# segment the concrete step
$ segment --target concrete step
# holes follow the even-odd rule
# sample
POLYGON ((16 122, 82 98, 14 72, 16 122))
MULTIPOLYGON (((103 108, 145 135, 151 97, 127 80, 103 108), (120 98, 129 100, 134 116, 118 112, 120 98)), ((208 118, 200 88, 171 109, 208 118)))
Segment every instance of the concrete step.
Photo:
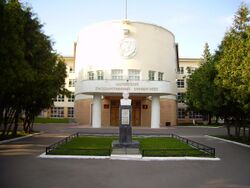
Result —
POLYGON ((111 155, 111 159, 118 159, 122 160, 129 159, 141 159, 142 157, 142 156, 138 148, 127 148, 123 147, 125 148, 113 148, 111 155))

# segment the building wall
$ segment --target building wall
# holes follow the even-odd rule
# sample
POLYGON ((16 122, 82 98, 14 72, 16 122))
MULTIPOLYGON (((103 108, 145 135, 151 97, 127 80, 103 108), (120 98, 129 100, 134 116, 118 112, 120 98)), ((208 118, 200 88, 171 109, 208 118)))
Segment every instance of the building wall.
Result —
POLYGON ((84 99, 86 100, 79 100, 75 102, 75 121, 82 125, 91 125, 91 110, 92 100, 84 99))
MULTIPOLYGON (((76 53, 76 72, 79 72, 79 80, 88 80, 88 71, 93 71, 104 70, 105 79, 111 79, 111 69, 121 69, 125 70, 132 69, 137 69, 141 70, 141 80, 148 80, 148 70, 151 70, 159 72, 164 72, 164 80, 174 81, 176 77, 176 59, 174 35, 164 28, 151 24, 136 22, 126 22, 122 21, 118 21, 99 23, 85 28, 79 33, 77 42, 76 53), (121 55, 120 45, 124 38, 131 38, 135 40, 136 51, 134 55, 128 58, 121 55), (129 34, 125 35, 123 30, 129 30, 129 34)), ((127 76, 125 71, 123 75, 127 76)))
MULTIPOLYGON (((183 103, 177 101, 177 104, 173 99, 172 101, 167 98, 161 97, 161 127, 165 127, 165 122, 169 122, 173 125, 180 125, 193 123, 193 119, 197 122, 202 122, 202 118, 189 118, 189 113, 187 112, 184 118, 178 118, 178 108, 187 109, 187 105, 183 103)), ((68 107, 75 107, 75 120, 80 124, 87 125, 91 125, 91 111, 90 107, 92 103, 92 96, 84 95, 84 97, 78 99, 87 99, 87 101, 68 102, 68 98, 65 96, 64 102, 54 102, 54 107, 63 107, 64 111, 64 118, 67 118, 68 107)), ((182 73, 179 72, 177 75, 177 79, 183 79, 185 84, 184 88, 177 88, 177 92, 185 93, 187 88, 186 81, 188 77, 191 73, 188 72, 188 67, 194 70, 200 66, 202 59, 196 58, 179 58, 179 66, 183 68, 184 72, 182 73)), ((150 99, 146 99, 141 102, 142 106, 141 113, 141 124, 145 127, 150 127, 151 115, 151 103, 150 99), (143 105, 147 105, 147 109, 143 109, 143 105)), ((69 79, 76 79, 76 73, 74 72, 74 57, 64 57, 67 65, 67 70, 68 76, 65 80, 66 88, 73 92, 75 89, 75 87, 69 87, 69 79), (70 67, 73 67, 73 71, 70 71, 70 67)), ((102 120, 103 126, 109 126, 110 122, 110 100, 103 100, 102 107, 102 120), (104 110, 104 104, 108 104, 109 108, 104 110)), ((51 117, 51 109, 47 109, 42 112, 41 115, 43 117, 51 117)))
POLYGON ((103 99, 102 102, 102 126, 106 127, 110 125, 110 111, 111 105, 109 100, 105 99, 103 99))
POLYGON ((151 101, 148 99, 146 99, 142 101, 142 107, 141 120, 141 124, 146 127, 150 127, 151 119, 151 101), (143 104, 144 106, 145 104, 144 108, 145 107, 143 110, 143 104))
MULTIPOLYGON (((190 75, 199 67, 203 60, 204 59, 198 58, 180 58, 179 61, 179 65, 180 69, 177 73, 177 80, 183 80, 184 82, 184 86, 185 87, 181 88, 177 86, 177 94, 180 93, 185 93, 187 90, 187 80, 190 75), (182 69, 183 71, 180 70, 182 69)), ((194 119, 197 122, 202 122, 202 115, 201 117, 198 113, 195 117, 190 117, 190 112, 187 111, 187 107, 189 107, 183 102, 181 102, 177 100, 177 113, 178 125, 192 124, 194 119), (179 109, 183 109, 185 112, 184 116, 178 116, 178 110, 181 110, 179 109)))
MULTIPOLYGON (((169 123, 167 126, 173 126, 177 125, 176 116, 177 105, 175 101, 167 99, 161 99, 160 102, 161 112, 160 117, 161 115, 160 124, 161 122, 161 127, 165 127, 166 126, 166 122, 169 123)), ((80 100, 76 101, 75 105, 75 109, 78 109, 75 113, 77 119, 76 120, 79 124, 86 125, 90 125, 91 123, 91 118, 92 114, 91 109, 91 105, 93 104, 93 100, 91 99, 82 99, 84 100, 80 100)), ((147 99, 143 99, 145 100, 141 100, 141 125, 139 126, 146 127, 150 127, 151 119, 151 100, 147 99)), ((102 102, 102 127, 106 127, 110 126, 110 120, 111 106, 110 99, 103 99, 102 102)))
MULTIPOLYGON (((165 126, 167 121, 172 125, 191 123, 195 119, 199 121, 203 119, 199 116, 198 118, 190 118, 189 113, 186 113, 184 117, 178 117, 178 109, 187 109, 187 105, 182 102, 175 101, 176 93, 185 93, 187 87, 186 80, 193 70, 199 67, 202 59, 194 58, 179 58, 179 66, 183 71, 177 71, 174 35, 164 28, 150 24, 138 22, 131 22, 115 21, 111 22, 99 23, 84 29, 79 34, 73 57, 64 57, 67 68, 67 77, 65 80, 65 88, 74 93, 75 93, 75 86, 72 86, 72 80, 76 80, 76 71, 79 76, 78 81, 88 81, 88 72, 91 71, 95 72, 93 86, 98 85, 96 71, 100 70, 104 70, 104 78, 105 82, 100 82, 102 87, 111 85, 112 75, 111 69, 120 69, 124 70, 123 75, 123 80, 117 82, 117 80, 112 83, 124 84, 128 82, 135 83, 138 81, 129 80, 128 69, 135 69, 140 70, 140 86, 147 87, 148 84, 156 85, 163 82, 158 82, 158 72, 164 72, 163 81, 169 84, 168 94, 160 93, 161 98, 160 103, 160 123, 161 127, 165 126), (136 50, 132 57, 125 57, 121 55, 120 44, 124 37, 135 38, 136 50), (156 72, 155 81, 148 81, 148 73, 149 69, 156 72), (184 80, 184 88, 176 88, 176 80, 184 80), (128 30, 129 35, 123 33, 128 30)), ((54 107, 62 107, 64 112, 64 117, 67 117, 68 107, 74 108, 75 114, 75 120, 80 124, 87 125, 91 125, 91 109, 93 93, 85 93, 81 91, 76 94, 74 102, 69 102, 67 97, 64 95, 64 101, 54 101, 54 107)), ((146 127, 150 127, 151 119, 151 107, 150 92, 146 93, 142 93, 131 92, 133 97, 138 96, 143 96, 146 98, 141 101, 141 124, 146 127)), ((103 93, 102 108, 102 126, 110 126, 110 109, 111 105, 109 99, 104 97, 108 95, 121 97, 121 91, 111 91, 107 92, 99 91, 103 93)), ((53 116, 51 109, 44 111, 41 115, 47 117, 53 116)), ((83 86, 86 90, 86 85, 83 86)))
POLYGON ((176 114, 177 108, 177 104, 175 100, 163 99, 161 99, 160 104, 161 113, 160 118, 161 116, 161 127, 165 127, 167 122, 167 126, 173 126, 177 125, 177 118, 176 114))

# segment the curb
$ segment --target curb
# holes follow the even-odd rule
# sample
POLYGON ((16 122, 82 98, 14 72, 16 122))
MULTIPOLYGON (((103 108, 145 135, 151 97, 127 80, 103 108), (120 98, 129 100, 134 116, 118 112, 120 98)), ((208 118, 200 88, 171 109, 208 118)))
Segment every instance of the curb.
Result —
POLYGON ((75 155, 46 155, 45 151, 44 153, 43 153, 37 157, 39 158, 54 159, 108 159, 111 157, 109 156, 81 156, 77 155, 79 156, 75 155))
POLYGON ((46 155, 46 153, 42 153, 41 155, 37 156, 38 158, 47 159, 102 159, 117 160, 136 161, 219 161, 222 159, 215 157, 217 158, 199 157, 141 157, 141 155, 128 155, 130 156, 125 155, 121 155, 103 156, 83 156, 65 155, 46 155))
POLYGON ((0 144, 4 144, 16 141, 31 137, 35 135, 41 134, 39 133, 35 133, 33 134, 32 134, 24 136, 11 139, 0 141, 0 144))
POLYGON ((245 144, 234 141, 229 140, 217 137, 206 135, 204 136, 210 138, 211 138, 219 140, 226 142, 231 143, 245 147, 246 147, 250 148, 250 145, 245 144))

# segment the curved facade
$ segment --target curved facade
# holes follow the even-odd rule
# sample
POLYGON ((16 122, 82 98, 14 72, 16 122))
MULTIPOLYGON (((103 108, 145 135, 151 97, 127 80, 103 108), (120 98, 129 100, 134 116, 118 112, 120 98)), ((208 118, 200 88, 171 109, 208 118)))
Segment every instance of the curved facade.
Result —
POLYGON ((76 121, 82 124, 92 125, 92 127, 115 126, 119 126, 119 101, 124 91, 128 91, 132 100, 132 126, 144 126, 154 128, 158 128, 167 124, 176 125, 176 80, 177 60, 175 39, 173 34, 164 28, 150 24, 125 20, 95 24, 83 29, 79 34, 77 42, 76 51, 75 67, 78 74, 75 92, 75 115, 76 121))

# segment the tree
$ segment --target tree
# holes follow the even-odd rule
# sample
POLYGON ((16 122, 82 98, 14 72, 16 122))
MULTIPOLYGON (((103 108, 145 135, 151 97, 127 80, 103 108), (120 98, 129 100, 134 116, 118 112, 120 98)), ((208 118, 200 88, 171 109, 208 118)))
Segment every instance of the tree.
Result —
MULTIPOLYGON (((246 120, 249 119, 250 109, 250 57, 249 53, 250 49, 250 37, 249 26, 250 20, 248 7, 244 4, 242 4, 238 10, 235 15, 233 24, 229 31, 225 35, 217 52, 218 56, 218 62, 216 65, 216 69, 218 70, 218 74, 216 78, 216 82, 217 86, 221 87, 228 92, 226 92, 226 96, 228 104, 234 105, 231 112, 227 115, 235 122, 235 135, 240 137, 240 129, 242 125, 245 129, 246 120)), ((250 138, 250 131, 249 133, 249 140, 250 138)))
POLYGON ((2 135, 8 134, 11 129, 13 135, 15 135, 19 124, 19 119, 21 116, 24 121, 23 127, 25 131, 31 131, 31 125, 34 121, 34 117, 39 114, 42 109, 47 108, 53 103, 52 98, 56 97, 59 93, 67 93, 67 90, 64 89, 66 73, 66 66, 62 59, 53 51, 52 44, 49 37, 44 34, 42 30, 42 26, 29 7, 25 7, 20 4, 18 0, 0 0, 0 18, 1 22, 0 35, 0 72, 1 70, 0 83, 1 88, 0 93, 0 125, 3 126, 3 130, 2 135))
POLYGON ((211 119, 212 115, 217 115, 217 110, 219 106, 219 99, 218 95, 219 95, 217 87, 214 83, 214 80, 217 74, 217 72, 215 68, 214 62, 210 53, 208 44, 206 42, 203 56, 204 60, 202 62, 200 67, 194 71, 194 73, 188 78, 187 83, 188 87, 187 88, 186 97, 186 102, 190 109, 201 113, 204 115, 208 115, 209 119, 209 123, 211 123, 211 119))
POLYGON ((226 34, 221 44, 220 51, 221 49, 219 62, 216 67, 218 71, 217 84, 221 85, 222 87, 230 90, 233 97, 235 101, 240 103, 245 110, 249 110, 250 106, 249 107, 250 97, 250 61, 249 57, 250 45, 250 37, 249 26, 250 20, 248 7, 244 4, 242 4, 237 12, 235 16, 233 25, 229 31, 226 34))
POLYGON ((200 61, 203 63, 210 62, 212 57, 212 55, 211 55, 208 43, 206 42, 204 47, 203 56, 203 61, 200 61))

